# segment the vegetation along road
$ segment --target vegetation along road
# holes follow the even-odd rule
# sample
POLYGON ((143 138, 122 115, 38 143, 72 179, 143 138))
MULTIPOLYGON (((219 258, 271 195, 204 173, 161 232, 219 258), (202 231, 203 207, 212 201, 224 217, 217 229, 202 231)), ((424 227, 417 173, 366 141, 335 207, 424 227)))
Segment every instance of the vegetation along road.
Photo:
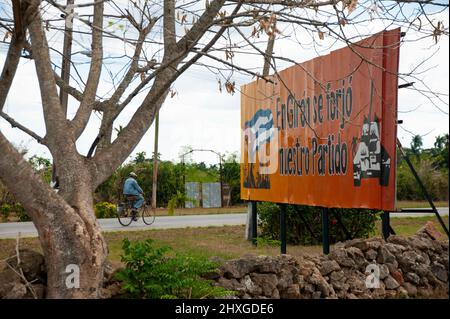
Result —
MULTIPOLYGON (((198 227, 220 226, 231 225, 241 225, 246 223, 246 214, 210 214, 208 215, 174 216, 158 216, 155 221, 151 226, 147 226, 140 220, 127 227, 122 227, 115 218, 105 219, 99 219, 100 226, 103 231, 127 231, 149 229, 168 229, 175 228, 198 227)), ((11 222, 9 223, 0 223, 0 238, 15 238, 20 231, 21 237, 37 237, 37 232, 32 222, 11 222)), ((424 213, 392 213, 391 217, 409 217, 432 216, 432 214, 424 213)), ((438 208, 439 212, 442 216, 448 216, 449 212, 449 207, 438 208)))

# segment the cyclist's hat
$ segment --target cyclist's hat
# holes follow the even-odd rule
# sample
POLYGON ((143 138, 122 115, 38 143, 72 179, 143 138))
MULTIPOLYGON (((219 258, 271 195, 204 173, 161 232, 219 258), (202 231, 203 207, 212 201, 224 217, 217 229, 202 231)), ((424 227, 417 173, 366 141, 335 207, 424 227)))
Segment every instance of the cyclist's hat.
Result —
POLYGON ((129 176, 136 177, 137 177, 137 174, 135 172, 131 172, 130 171, 129 176))

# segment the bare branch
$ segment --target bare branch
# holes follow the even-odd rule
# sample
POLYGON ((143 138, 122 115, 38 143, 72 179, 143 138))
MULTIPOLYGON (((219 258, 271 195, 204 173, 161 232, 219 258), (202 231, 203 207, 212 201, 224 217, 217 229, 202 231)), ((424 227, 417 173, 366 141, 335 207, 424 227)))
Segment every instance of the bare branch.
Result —
POLYGON ((80 136, 88 122, 93 108, 95 104, 95 96, 96 94, 101 72, 103 55, 103 49, 102 45, 103 41, 102 32, 103 28, 103 16, 104 6, 103 1, 97 1, 94 7, 94 16, 92 32, 92 56, 88 79, 86 85, 80 106, 72 122, 76 138, 80 136))
POLYGON ((31 130, 22 125, 16 121, 11 117, 7 114, 2 111, 0 111, 0 117, 4 118, 13 128, 17 128, 21 130, 27 134, 35 139, 38 143, 43 144, 43 138, 31 130))

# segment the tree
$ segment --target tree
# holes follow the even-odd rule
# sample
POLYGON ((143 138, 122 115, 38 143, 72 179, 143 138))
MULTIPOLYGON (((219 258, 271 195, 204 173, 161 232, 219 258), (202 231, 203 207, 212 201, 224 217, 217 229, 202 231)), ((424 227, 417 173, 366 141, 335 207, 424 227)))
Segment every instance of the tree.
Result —
POLYGON ((437 136, 434 144, 434 148, 432 151, 435 163, 441 168, 449 168, 449 134, 443 134, 445 135, 440 136, 442 135, 437 136))
MULTIPOLYGON (((33 169, 5 136, 0 131, 0 176, 2 181, 29 213, 37 229, 48 267, 47 298, 95 298, 99 296, 108 249, 93 210, 93 191, 123 163, 149 128, 167 96, 176 94, 173 85, 177 78, 193 65, 204 66, 218 75, 219 88, 225 87, 227 92, 234 93, 236 89, 232 76, 241 72, 262 80, 273 81, 237 60, 237 54, 257 55, 269 61, 275 78, 279 78, 276 61, 291 65, 297 63, 288 57, 263 52, 260 43, 263 37, 283 36, 288 28, 294 37, 296 30, 302 30, 308 38, 305 42, 316 44, 327 36, 348 46, 373 31, 366 29, 368 19, 382 24, 378 31, 393 26, 402 26, 421 33, 417 40, 427 36, 437 42, 441 36, 449 36, 441 21, 434 21, 433 14, 448 10, 448 5, 430 0, 364 1, 350 0, 288 0, 233 0, 183 1, 165 0, 162 7, 157 1, 141 0, 126 2, 99 0, 85 3, 76 9, 81 13, 75 19, 68 7, 54 0, 46 0, 45 5, 39 0, 12 0, 9 8, 10 16, 1 17, 0 24, 5 40, 10 42, 0 78, 0 116, 14 127, 21 130, 46 147, 51 153, 59 183, 59 191, 55 192, 33 169), (4 112, 3 108, 21 59, 31 59, 34 63, 40 90, 46 133, 40 136, 4 112), (48 44, 50 36, 62 30, 79 37, 82 33, 84 41, 79 41, 80 51, 69 58, 73 71, 69 80, 55 71, 67 58, 61 59, 62 51, 48 44), (101 117, 101 125, 87 155, 79 153, 76 143, 88 124, 93 112, 101 117), (126 52, 116 60, 125 68, 111 71, 105 61, 112 57, 103 55, 111 41, 120 41, 126 52), (66 288, 67 267, 76 264, 80 271, 80 289, 66 288), (114 121, 134 102, 138 106, 127 126, 115 128, 114 121), (70 119, 59 95, 69 94, 76 102, 76 114, 70 119), (99 91, 99 85, 106 85, 102 74, 110 75, 111 88, 99 91), (68 23, 72 18, 79 27, 70 32, 68 23), (357 35, 346 30, 346 25, 352 25, 352 30, 359 30, 357 35), (74 57, 81 55, 80 60, 78 66, 74 57), (90 38, 90 46, 82 44, 90 38), (139 94, 143 97, 138 103, 136 98, 139 94), (119 134, 113 138, 115 129, 119 134)), ((407 81, 411 77, 420 82, 416 71, 398 75, 407 81)))
POLYGON ((423 144, 422 137, 421 135, 414 135, 412 139, 410 147, 412 154, 414 154, 417 158, 419 161, 420 157, 420 152, 421 154, 423 144))

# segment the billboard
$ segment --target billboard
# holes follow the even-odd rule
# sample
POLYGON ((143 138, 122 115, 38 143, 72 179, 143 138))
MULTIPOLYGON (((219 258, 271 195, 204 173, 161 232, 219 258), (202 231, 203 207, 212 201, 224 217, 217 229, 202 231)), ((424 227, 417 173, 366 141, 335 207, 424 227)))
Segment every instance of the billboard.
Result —
POLYGON ((362 208, 393 210, 395 205, 395 194, 397 99, 400 29, 383 32, 326 55, 288 68, 271 77, 271 82, 258 80, 241 87, 241 199, 263 201, 327 207, 362 208))

